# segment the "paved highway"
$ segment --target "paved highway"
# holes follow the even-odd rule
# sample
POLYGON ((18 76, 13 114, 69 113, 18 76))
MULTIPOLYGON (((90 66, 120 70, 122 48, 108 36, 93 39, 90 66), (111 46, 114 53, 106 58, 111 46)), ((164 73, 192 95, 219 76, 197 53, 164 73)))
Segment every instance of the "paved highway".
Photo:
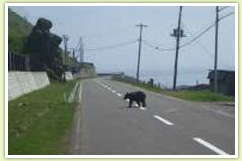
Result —
POLYGON ((90 155, 235 155, 235 119, 234 108, 228 107, 218 107, 210 104, 189 102, 150 92, 146 91, 147 99, 147 108, 140 107, 127 108, 128 102, 122 99, 126 92, 137 91, 138 89, 130 85, 103 78, 97 79, 90 79, 83 81, 80 96, 82 98, 75 117, 75 124, 73 130, 71 154, 90 155))

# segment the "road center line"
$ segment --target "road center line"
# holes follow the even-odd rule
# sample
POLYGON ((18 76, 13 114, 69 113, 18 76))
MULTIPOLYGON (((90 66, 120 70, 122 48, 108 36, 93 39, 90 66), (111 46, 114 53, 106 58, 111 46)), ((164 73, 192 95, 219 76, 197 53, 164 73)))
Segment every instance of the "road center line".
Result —
POLYGON ((142 110, 147 110, 147 108, 145 108, 142 106, 138 107, 140 106, 136 103, 135 102, 135 106, 140 108, 142 110))
POLYGON ((102 83, 98 82, 101 86, 107 89, 113 93, 115 93, 120 97, 122 97, 122 95, 123 94, 119 93, 106 85, 102 83))
POLYGON ((200 138, 196 137, 192 139, 199 143, 208 148, 216 153, 220 155, 229 155, 229 154, 216 147, 210 143, 200 138))
POLYGON ((122 94, 121 93, 117 93, 117 96, 122 97, 122 94))
POLYGON ((154 115, 155 118, 164 123, 167 125, 171 126, 174 125, 173 123, 157 115, 154 115))
POLYGON ((141 106, 140 105, 140 109, 143 110, 147 110, 147 108, 145 108, 141 106))

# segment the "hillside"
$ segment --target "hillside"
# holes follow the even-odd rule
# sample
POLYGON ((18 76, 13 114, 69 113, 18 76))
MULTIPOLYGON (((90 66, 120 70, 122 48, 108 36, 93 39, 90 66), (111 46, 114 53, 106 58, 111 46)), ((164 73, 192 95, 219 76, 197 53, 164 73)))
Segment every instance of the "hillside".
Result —
POLYGON ((32 29, 32 24, 30 24, 27 20, 20 16, 9 8, 8 11, 8 39, 9 51, 18 52, 20 52, 24 43, 26 40, 26 38, 30 33, 32 29))

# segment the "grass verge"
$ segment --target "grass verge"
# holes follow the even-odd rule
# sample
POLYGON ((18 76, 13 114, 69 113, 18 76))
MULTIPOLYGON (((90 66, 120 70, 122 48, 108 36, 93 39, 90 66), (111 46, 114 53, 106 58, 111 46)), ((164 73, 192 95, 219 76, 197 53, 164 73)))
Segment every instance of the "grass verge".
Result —
POLYGON ((230 96, 228 96, 218 93, 216 93, 208 91, 163 91, 162 93, 170 96, 186 100, 190 101, 205 102, 235 102, 234 97, 230 96))
POLYGON ((152 88, 149 84, 140 82, 141 83, 131 83, 126 81, 120 77, 113 77, 113 79, 112 80, 121 82, 125 83, 138 87, 142 88, 146 90, 167 95, 181 99, 190 101, 203 102, 234 102, 235 100, 233 96, 229 96, 218 93, 211 92, 207 90, 197 91, 166 91, 159 87, 154 85, 152 88))
POLYGON ((133 86, 142 88, 146 90, 154 92, 159 93, 163 91, 163 89, 155 85, 153 87, 146 83, 145 82, 135 83, 131 82, 133 83, 127 81, 124 79, 118 76, 114 76, 113 75, 112 80, 124 83, 129 84, 133 86))
POLYGON ((72 81, 65 83, 52 83, 48 86, 44 88, 26 95, 20 97, 12 101, 8 101, 8 155, 54 155, 65 154, 67 151, 67 142, 65 142, 65 137, 67 136, 72 124, 74 112, 76 107, 77 103, 69 103, 65 102, 63 96, 65 92, 70 93, 74 86, 77 81, 72 81))

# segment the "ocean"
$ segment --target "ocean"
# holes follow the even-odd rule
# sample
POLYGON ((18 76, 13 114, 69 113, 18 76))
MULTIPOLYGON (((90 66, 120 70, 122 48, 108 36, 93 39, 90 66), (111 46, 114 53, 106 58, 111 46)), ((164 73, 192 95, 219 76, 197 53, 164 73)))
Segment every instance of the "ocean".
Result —
MULTIPOLYGON (((204 70, 203 71, 199 71, 193 72, 192 71, 188 72, 189 71, 179 72, 177 75, 177 86, 188 85, 204 84, 208 84, 209 82, 208 78, 207 78, 209 70, 204 70)), ((144 73, 140 73, 140 80, 147 81, 148 81, 152 78, 154 79, 154 83, 156 84, 160 83, 161 87, 168 88, 172 88, 173 84, 173 72, 163 72, 159 73, 155 72, 156 73, 148 72, 144 73)), ((135 77, 134 75, 131 76, 135 77)))

